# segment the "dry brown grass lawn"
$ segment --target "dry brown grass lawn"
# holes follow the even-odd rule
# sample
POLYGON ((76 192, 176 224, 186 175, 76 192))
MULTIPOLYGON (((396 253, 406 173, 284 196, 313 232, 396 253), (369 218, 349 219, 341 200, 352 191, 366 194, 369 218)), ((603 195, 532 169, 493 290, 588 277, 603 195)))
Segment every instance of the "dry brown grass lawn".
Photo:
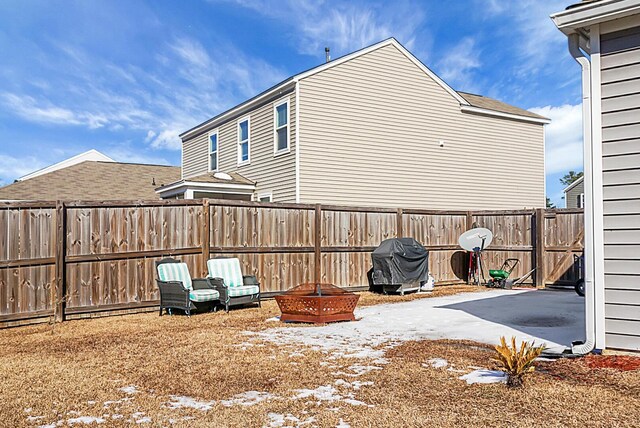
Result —
MULTIPOLYGON (((491 350, 485 346, 464 342, 430 341, 406 343, 387 352, 388 363, 383 370, 373 370, 356 377, 334 374, 362 361, 347 359, 330 360, 320 352, 270 344, 247 346, 244 330, 258 331, 279 325, 265 320, 278 314, 276 303, 268 300, 262 307, 196 315, 189 318, 183 316, 159 317, 154 313, 68 322, 54 327, 42 325, 0 331, 0 392, 0 427, 39 426, 84 416, 104 418, 103 426, 131 426, 147 417, 151 420, 145 426, 243 427, 281 426, 272 414, 288 415, 301 421, 315 421, 303 426, 336 427, 341 420, 353 427, 483 426, 636 426, 640 418, 640 373, 590 369, 578 361, 543 362, 524 390, 510 391, 502 385, 469 385, 458 379, 461 373, 422 365, 430 358, 445 358, 457 368, 470 371, 469 366, 491 367, 491 350), (315 398, 292 399, 298 389, 312 389, 330 385, 335 388, 335 394, 361 401, 368 405, 353 405, 340 400, 317 403, 315 398), (248 391, 271 393, 272 398, 252 406, 226 405, 220 401, 248 391), (172 395, 191 397, 200 401, 213 401, 208 411, 189 408, 174 409, 167 407, 172 395), (337 379, 373 383, 356 389, 340 383, 337 379), (137 392, 131 395, 119 388, 135 385, 137 392)), ((426 296, 385 297, 363 292, 360 305, 421 298, 426 296)), ((471 287, 439 288, 434 296, 477 289, 471 287)), ((287 426, 297 426, 290 419, 287 426)))

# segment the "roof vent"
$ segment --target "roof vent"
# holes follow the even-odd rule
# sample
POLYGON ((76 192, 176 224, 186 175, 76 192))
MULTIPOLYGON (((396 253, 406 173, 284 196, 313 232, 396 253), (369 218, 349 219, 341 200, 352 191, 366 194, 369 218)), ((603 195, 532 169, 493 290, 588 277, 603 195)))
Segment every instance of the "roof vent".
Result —
POLYGON ((325 47, 325 57, 326 63, 330 62, 331 59, 330 54, 330 49, 329 47, 325 47))
POLYGON ((222 180, 226 180, 228 181, 232 180, 232 178, 229 174, 222 172, 215 172, 213 176, 218 179, 222 180))

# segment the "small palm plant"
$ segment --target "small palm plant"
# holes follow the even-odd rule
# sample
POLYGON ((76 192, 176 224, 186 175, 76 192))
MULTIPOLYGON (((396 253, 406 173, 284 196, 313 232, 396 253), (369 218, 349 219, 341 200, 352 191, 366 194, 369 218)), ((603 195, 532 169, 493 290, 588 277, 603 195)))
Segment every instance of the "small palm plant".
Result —
POLYGON ((507 387, 522 387, 523 381, 525 375, 534 371, 534 361, 542 352, 544 348, 543 346, 536 347, 534 343, 522 341, 520 349, 516 346, 516 337, 511 337, 511 346, 508 346, 504 336, 500 338, 501 344, 495 347, 497 354, 497 358, 493 359, 501 366, 499 368, 507 374, 507 387))

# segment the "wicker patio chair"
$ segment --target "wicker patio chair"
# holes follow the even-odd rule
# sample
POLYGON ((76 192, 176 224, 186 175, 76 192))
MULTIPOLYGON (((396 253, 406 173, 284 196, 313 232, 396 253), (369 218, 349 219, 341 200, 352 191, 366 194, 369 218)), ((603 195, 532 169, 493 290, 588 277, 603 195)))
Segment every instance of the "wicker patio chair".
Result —
POLYGON ((225 304, 225 309, 228 313, 230 306, 257 303, 261 307, 260 285, 256 277, 251 275, 242 275, 239 260, 236 258, 216 258, 208 260, 207 265, 209 274, 208 276, 220 294, 220 301, 225 304))
POLYGON ((192 279, 186 264, 172 258, 166 258, 156 262, 157 280, 157 284, 160 291, 160 317, 166 308, 171 315, 171 309, 179 309, 184 310, 189 317, 192 310, 201 308, 209 304, 215 312, 217 307, 215 303, 220 303, 220 293, 213 285, 209 279, 192 279))

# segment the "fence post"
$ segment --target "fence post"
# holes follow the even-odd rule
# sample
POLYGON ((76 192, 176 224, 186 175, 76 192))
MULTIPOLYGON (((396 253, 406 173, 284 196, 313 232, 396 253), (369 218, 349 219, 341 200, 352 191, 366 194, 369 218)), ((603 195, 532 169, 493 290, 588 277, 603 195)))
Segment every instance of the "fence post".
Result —
POLYGON ((203 199, 203 219, 204 223, 202 231, 202 235, 201 239, 202 245, 202 255, 203 259, 202 266, 203 271, 202 273, 205 277, 208 273, 207 261, 209 260, 210 256, 210 207, 208 199, 203 199))
POLYGON ((65 265, 66 247, 66 208, 63 201, 56 201, 56 230, 55 261, 55 285, 53 293, 53 300, 54 322, 61 322, 65 320, 66 297, 66 269, 65 265))
POLYGON ((473 228, 473 215, 472 211, 467 211, 466 214, 466 230, 469 230, 473 228))
POLYGON ((535 286, 538 288, 545 288, 545 278, 546 274, 545 269, 545 254, 546 256, 545 247, 545 209, 539 207, 535 212, 535 237, 534 262, 533 267, 536 267, 534 278, 535 278, 535 286))
POLYGON ((396 218, 397 224, 397 237, 399 238, 403 237, 404 233, 403 228, 403 209, 398 207, 397 212, 397 220, 396 218))
POLYGON ((315 283, 317 284, 321 283, 322 267, 321 247, 322 231, 322 211, 321 204, 315 204, 315 226, 314 249, 314 258, 315 276, 314 274, 315 283))

